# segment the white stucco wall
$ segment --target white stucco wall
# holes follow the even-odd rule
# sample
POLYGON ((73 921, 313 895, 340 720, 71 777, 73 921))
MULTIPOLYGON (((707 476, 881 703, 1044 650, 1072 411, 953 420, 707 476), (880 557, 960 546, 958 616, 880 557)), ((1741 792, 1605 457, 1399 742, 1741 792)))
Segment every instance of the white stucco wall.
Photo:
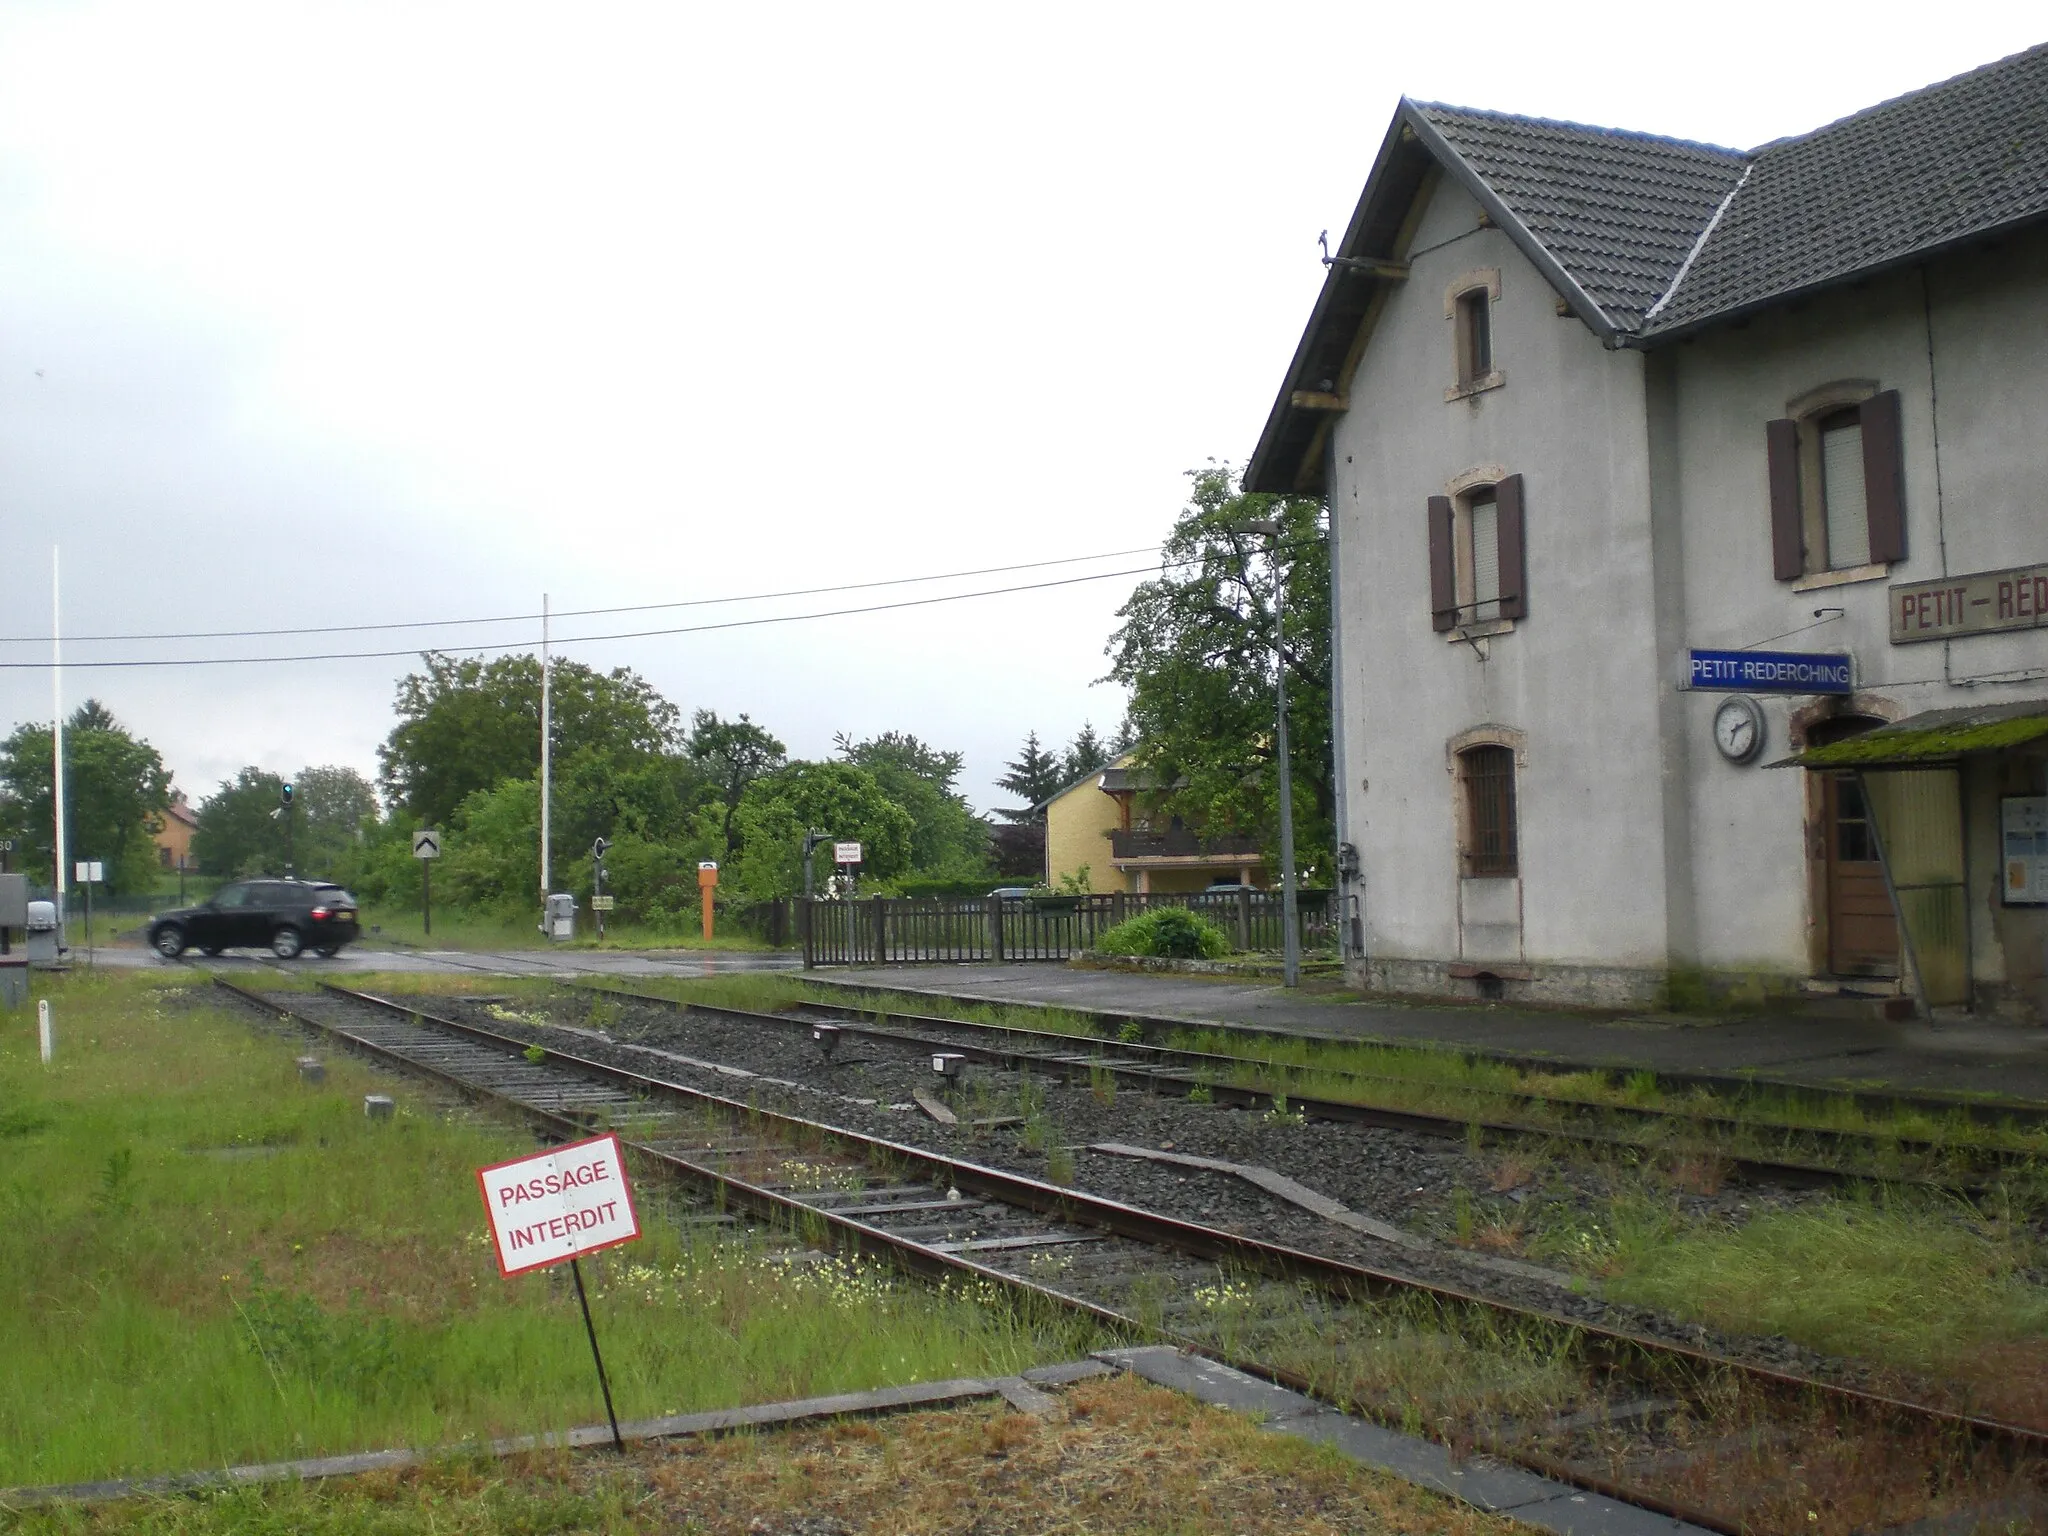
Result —
MULTIPOLYGON (((1670 347, 1656 365, 1669 367, 1673 387, 1687 644, 1739 648, 1814 624, 1816 608, 1840 607, 1844 616, 1764 647, 1789 650, 1845 650, 1854 657, 1859 690, 1904 713, 2038 696, 2048 691, 2048 631, 1894 647, 1889 643, 1888 585, 2048 560, 2048 515, 2038 485, 2048 446, 2048 367, 2039 342, 2048 332, 2048 235, 2032 234, 1931 266, 1887 276, 1670 347), (1864 378, 1901 393, 1908 555, 1880 579, 1803 591, 1772 579, 1764 423, 1821 384, 1864 378), (1966 681, 2032 671, 2009 681, 1966 681)), ((1808 968, 1808 891, 1802 775, 1723 762, 1712 746, 1709 719, 1720 695, 1700 693, 1684 699, 1682 738, 1673 744, 1690 785, 1694 891, 1701 962, 1720 968, 1808 968)), ((1987 887, 1973 893, 1972 925, 1980 980, 1999 976, 1987 887)), ((1811 700, 1766 700, 1771 738, 1760 762, 1785 756, 1791 710, 1811 700)))
POLYGON ((1655 654, 1643 358, 1606 350, 1579 320, 1557 316, 1554 292, 1501 231, 1481 226, 1479 206, 1454 184, 1439 183, 1410 243, 1411 275, 1388 302, 1350 387, 1350 410, 1336 425, 1332 509, 1341 520, 1337 584, 1344 631, 1342 680, 1349 823, 1344 835, 1359 847, 1365 886, 1366 951, 1377 959, 1456 959, 1459 949, 1454 790, 1445 747, 1459 732, 1490 723, 1526 733, 1518 782, 1523 957, 1588 967, 1661 967, 1667 948, 1657 709, 1670 678, 1655 654), (1525 477, 1528 613, 1511 634, 1455 645, 1431 628, 1426 503, 1460 473, 1489 463, 1525 477), (1506 384, 1466 400, 1445 403, 1456 370, 1444 291, 1465 271, 1499 268, 1502 293, 1493 308, 1494 358, 1506 384))

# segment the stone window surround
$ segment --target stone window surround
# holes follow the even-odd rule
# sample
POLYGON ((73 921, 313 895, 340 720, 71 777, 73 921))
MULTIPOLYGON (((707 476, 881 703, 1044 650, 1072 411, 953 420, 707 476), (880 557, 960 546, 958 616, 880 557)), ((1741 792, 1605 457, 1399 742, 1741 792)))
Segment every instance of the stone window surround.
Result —
MULTIPOLYGON (((1510 471, 1501 464, 1481 464, 1467 468, 1444 483, 1444 493, 1453 504, 1454 590, 1463 608, 1472 606, 1467 600, 1473 589, 1473 565, 1470 530, 1470 492, 1492 487, 1508 477, 1510 471)), ((1496 618, 1457 624, 1443 633, 1447 643, 1456 644, 1511 633, 1517 625, 1514 619, 1496 618)))
MULTIPOLYGON (((1501 297, 1501 277, 1499 267, 1471 269, 1459 274, 1445 290, 1444 307, 1445 318, 1454 328, 1453 348, 1454 378, 1462 369, 1462 336, 1458 334, 1458 316, 1459 300, 1466 295, 1484 288, 1490 304, 1497 304, 1501 297)), ((1494 367, 1484 374, 1469 380, 1459 378, 1443 392, 1446 403, 1454 403, 1502 386, 1505 381, 1505 374, 1499 367, 1496 353, 1494 367)))
POLYGON ((1522 819, 1522 778, 1526 768, 1526 733, 1516 728, 1490 723, 1469 728, 1447 739, 1445 765, 1453 785, 1454 867, 1460 879, 1469 878, 1464 874, 1472 836, 1469 795, 1465 788, 1462 759, 1464 753, 1476 747, 1487 746, 1507 747, 1512 753, 1515 773, 1514 792, 1517 869, 1520 865, 1520 826, 1522 819))
MULTIPOLYGON (((1861 405, 1881 391, 1878 380, 1863 378, 1846 378, 1819 385, 1786 402, 1786 415, 1797 423, 1799 487, 1803 545, 1810 561, 1813 551, 1826 548, 1826 515, 1820 459, 1819 420, 1835 411, 1861 405)), ((1809 570, 1792 586, 1798 591, 1881 578, 1889 573, 1889 564, 1880 563, 1838 568, 1826 564, 1809 570)))

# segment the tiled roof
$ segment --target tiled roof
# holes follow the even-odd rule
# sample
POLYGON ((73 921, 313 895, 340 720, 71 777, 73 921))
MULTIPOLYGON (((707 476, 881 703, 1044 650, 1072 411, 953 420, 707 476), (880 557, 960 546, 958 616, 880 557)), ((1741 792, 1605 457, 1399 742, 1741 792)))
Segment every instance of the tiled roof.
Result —
POLYGON ((1415 102, 1413 108, 1559 262, 1619 330, 1635 330, 1647 309, 1663 294, 1749 161, 1740 151, 1636 133, 1415 102))
POLYGON ((1897 262, 2018 222, 2048 216, 2048 45, 2043 45, 1753 152, 1753 169, 1673 291, 1651 317, 1648 332, 1671 331, 1897 262))
POLYGON ((1323 487, 1325 452, 1355 343, 1384 286, 1399 279, 1382 268, 1405 259, 1399 230, 1428 177, 1442 169, 1467 187, 1579 316, 1610 345, 1645 346, 1821 288, 2048 216, 2048 43, 1800 135, 1746 152, 1635 133, 1404 100, 1394 118, 1246 470, 1247 489, 1312 495, 1323 487))

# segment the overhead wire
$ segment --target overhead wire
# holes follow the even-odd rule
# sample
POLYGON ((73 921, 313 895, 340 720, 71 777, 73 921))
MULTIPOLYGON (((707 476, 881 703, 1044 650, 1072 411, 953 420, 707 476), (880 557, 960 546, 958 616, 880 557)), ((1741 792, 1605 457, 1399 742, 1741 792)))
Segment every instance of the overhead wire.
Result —
MULTIPOLYGON (((1150 574, 1202 562, 1202 557, 1011 586, 804 613, 770 615, 705 624, 550 638, 551 648, 719 631, 878 613, 1079 585, 1106 579, 1150 574)), ((422 654, 417 646, 392 649, 254 656, 120 658, 64 661, 66 669, 102 669, 249 665, 394 658, 422 654)), ((436 655, 478 654, 509 649, 507 641, 493 643, 431 648, 436 655)), ((51 661, 0 661, 0 670, 46 670, 58 664, 51 661)), ((585 615, 641 609, 633 608, 581 610, 585 615)), ((856 590, 865 583, 823 590, 856 590)), ((257 637, 262 632, 248 632, 231 637, 257 637)), ((1281 548, 1293 546, 1297 540, 1282 540, 1281 548)))
MULTIPOLYGON (((1161 546, 1154 544, 1113 551, 959 571, 732 596, 698 598, 554 612, 551 618, 560 619, 755 602, 957 579, 1092 562, 1151 552, 1161 546)), ((284 637, 299 635, 355 633, 541 621, 540 612, 456 619, 438 619, 260 629, 63 636, 70 643, 284 637)), ((47 644, 50 636, 0 636, 0 644, 47 644)))

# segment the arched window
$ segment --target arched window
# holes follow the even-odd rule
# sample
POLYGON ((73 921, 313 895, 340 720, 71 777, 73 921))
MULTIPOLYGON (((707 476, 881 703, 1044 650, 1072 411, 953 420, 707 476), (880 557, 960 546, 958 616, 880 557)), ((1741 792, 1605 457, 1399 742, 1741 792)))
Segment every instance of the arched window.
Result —
POLYGON ((1469 877, 1515 877, 1518 873, 1518 839, 1513 750, 1500 745, 1479 745, 1467 749, 1457 755, 1465 799, 1465 835, 1462 853, 1463 873, 1469 877))

